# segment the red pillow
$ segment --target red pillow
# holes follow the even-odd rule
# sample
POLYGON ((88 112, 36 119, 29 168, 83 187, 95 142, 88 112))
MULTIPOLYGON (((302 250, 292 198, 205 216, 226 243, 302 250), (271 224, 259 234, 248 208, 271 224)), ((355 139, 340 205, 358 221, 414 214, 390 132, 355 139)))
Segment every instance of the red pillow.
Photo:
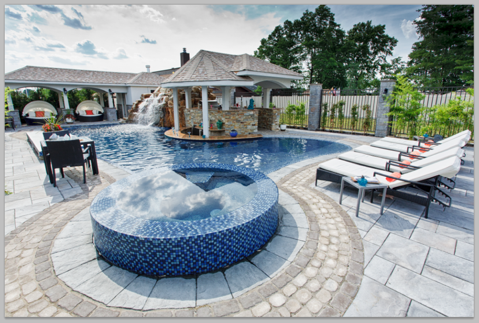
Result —
POLYGON ((86 115, 93 115, 93 110, 86 110, 85 113, 86 111, 86 115))
MULTIPOLYGON (((399 172, 395 172, 390 175, 391 176, 399 178, 401 177, 401 174, 399 172)), ((393 182, 397 179, 394 178, 386 177, 386 180, 389 182, 393 182)))
POLYGON ((411 164, 412 163, 408 160, 404 160, 406 161, 402 161, 399 166, 400 168, 404 168, 411 164))
POLYGON ((45 112, 43 111, 35 111, 35 117, 43 117, 45 116, 45 112))

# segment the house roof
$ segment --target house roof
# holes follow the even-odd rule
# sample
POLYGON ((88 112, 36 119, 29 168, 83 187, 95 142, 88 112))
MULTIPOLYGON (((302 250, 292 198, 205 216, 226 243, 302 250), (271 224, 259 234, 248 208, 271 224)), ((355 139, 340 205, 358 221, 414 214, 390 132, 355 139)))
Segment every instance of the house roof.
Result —
POLYGON ((159 85, 165 78, 156 74, 143 72, 139 73, 127 73, 84 70, 57 68, 29 66, 26 66, 22 68, 9 73, 5 74, 5 80, 12 81, 18 81, 53 82, 80 83, 113 84, 159 85))
POLYGON ((162 82, 165 83, 187 82, 196 81, 252 81, 252 78, 248 76, 240 76, 235 73, 241 71, 252 71, 256 72, 277 74, 298 77, 302 77, 302 75, 279 66, 254 57, 248 54, 236 55, 227 54, 208 51, 200 50, 196 55, 172 75, 162 82))

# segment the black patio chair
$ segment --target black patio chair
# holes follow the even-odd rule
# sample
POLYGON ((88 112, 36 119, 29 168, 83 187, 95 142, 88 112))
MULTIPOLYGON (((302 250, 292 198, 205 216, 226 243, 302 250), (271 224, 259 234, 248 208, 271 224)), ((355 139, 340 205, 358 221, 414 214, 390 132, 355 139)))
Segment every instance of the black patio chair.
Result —
POLYGON ((54 187, 56 187, 56 180, 55 169, 60 168, 61 174, 64 179, 64 175, 63 168, 70 166, 83 166, 83 171, 84 183, 86 183, 86 173, 85 164, 90 156, 90 151, 83 151, 79 138, 78 140, 52 141, 47 141, 48 154, 49 154, 54 187))
POLYGON ((70 134, 68 130, 61 130, 63 131, 49 132, 43 132, 43 134, 44 140, 48 140, 53 134, 57 134, 59 136, 63 136, 67 134, 69 135, 70 134))

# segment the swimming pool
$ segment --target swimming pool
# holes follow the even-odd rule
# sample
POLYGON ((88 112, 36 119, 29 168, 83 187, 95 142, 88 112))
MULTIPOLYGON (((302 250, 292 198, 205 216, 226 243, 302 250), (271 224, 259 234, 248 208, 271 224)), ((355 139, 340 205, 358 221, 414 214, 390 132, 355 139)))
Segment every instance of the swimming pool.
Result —
POLYGON ((344 144, 321 140, 298 138, 267 138, 243 141, 229 142, 203 142, 181 141, 165 137, 164 132, 155 127, 136 125, 119 125, 71 129, 70 132, 78 136, 87 136, 94 140, 98 157, 110 163, 135 173, 140 171, 179 164, 192 163, 217 163, 230 164, 250 168, 267 174, 294 163, 322 155, 347 151, 351 148, 344 144))

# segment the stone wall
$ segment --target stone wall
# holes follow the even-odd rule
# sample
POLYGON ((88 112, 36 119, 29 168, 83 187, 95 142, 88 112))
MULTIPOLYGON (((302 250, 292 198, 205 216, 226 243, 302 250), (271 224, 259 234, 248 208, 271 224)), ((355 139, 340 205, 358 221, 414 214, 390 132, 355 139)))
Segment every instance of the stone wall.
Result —
MULTIPOLYGON (((241 135, 256 133, 258 130, 258 109, 252 110, 241 109, 239 110, 230 110, 226 111, 220 110, 209 110, 209 117, 210 123, 213 123, 213 127, 216 128, 216 123, 219 119, 224 123, 222 128, 226 130, 226 133, 234 129, 241 135)), ((202 122, 202 109, 186 109, 185 111, 186 127, 191 127, 193 124, 198 125, 202 122)))
POLYGON ((280 130, 279 126, 280 122, 280 113, 281 113, 280 109, 261 108, 259 109, 254 109, 259 112, 258 113, 258 129, 263 130, 267 130, 278 131, 280 130))

